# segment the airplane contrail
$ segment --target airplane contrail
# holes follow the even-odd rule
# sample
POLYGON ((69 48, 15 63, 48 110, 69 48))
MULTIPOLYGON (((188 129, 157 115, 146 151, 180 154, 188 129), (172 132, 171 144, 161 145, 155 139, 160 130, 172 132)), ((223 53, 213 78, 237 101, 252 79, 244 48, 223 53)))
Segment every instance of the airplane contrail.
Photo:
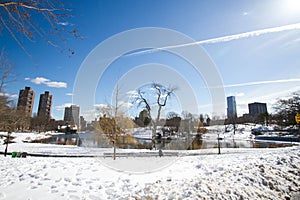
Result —
POLYGON ((292 30, 296 30, 300 29, 300 23, 297 23, 293 24, 282 26, 257 30, 242 33, 224 36, 210 39, 197 41, 189 43, 176 45, 162 47, 153 49, 149 49, 140 51, 125 55, 126 56, 141 55, 139 54, 151 53, 159 51, 171 49, 176 48, 185 47, 194 45, 205 44, 211 44, 224 42, 228 42, 234 40, 245 38, 254 37, 260 36, 265 34, 274 33, 292 30))
POLYGON ((250 86, 255 85, 268 84, 277 83, 281 83, 296 82, 300 82, 300 79, 295 78, 293 79, 282 79, 278 80, 264 81, 249 82, 243 83, 234 84, 224 85, 225 88, 234 87, 250 86))

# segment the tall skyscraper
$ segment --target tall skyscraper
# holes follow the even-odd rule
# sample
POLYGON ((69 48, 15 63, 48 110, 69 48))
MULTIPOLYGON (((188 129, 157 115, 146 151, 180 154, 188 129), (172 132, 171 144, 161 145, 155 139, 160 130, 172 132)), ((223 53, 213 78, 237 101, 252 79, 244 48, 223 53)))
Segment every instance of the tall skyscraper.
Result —
POLYGON ((71 105, 70 107, 65 107, 64 120, 64 121, 73 122, 75 123, 78 128, 79 128, 79 119, 80 107, 75 105, 71 105))
POLYGON ((52 99, 52 95, 50 95, 49 91, 44 92, 46 93, 40 95, 40 97, 38 109, 38 116, 41 117, 45 117, 49 119, 51 118, 51 113, 52 99))
POLYGON ((227 97, 227 117, 228 119, 232 118, 236 118, 237 116, 236 103, 235 98, 234 96, 231 96, 227 97))
POLYGON ((267 105, 268 104, 264 103, 255 102, 253 103, 248 104, 249 111, 249 115, 253 117, 255 117, 260 114, 265 113, 267 113, 267 105))
POLYGON ((35 94, 33 90, 32 91, 30 87, 24 87, 26 88, 19 91, 19 96, 18 100, 17 109, 18 110, 24 113, 25 116, 27 116, 31 117, 32 115, 32 110, 34 102, 34 96, 35 94))

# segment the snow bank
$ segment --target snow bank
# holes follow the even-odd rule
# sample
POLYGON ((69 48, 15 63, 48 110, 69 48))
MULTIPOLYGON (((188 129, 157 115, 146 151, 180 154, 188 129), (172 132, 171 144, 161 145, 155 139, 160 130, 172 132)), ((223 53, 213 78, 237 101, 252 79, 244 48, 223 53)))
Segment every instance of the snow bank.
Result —
POLYGON ((32 157, 22 158, 0 157, 1 164, 0 169, 0 199, 126 199, 286 199, 294 197, 300 190, 300 147, 295 147, 272 149, 227 149, 220 155, 215 154, 207 155, 205 151, 197 150, 178 158, 171 164, 152 173, 126 173, 109 168, 104 165, 110 162, 113 166, 124 165, 150 165, 154 163, 165 161, 166 157, 136 158, 118 158, 114 161, 110 158, 50 158, 32 157))

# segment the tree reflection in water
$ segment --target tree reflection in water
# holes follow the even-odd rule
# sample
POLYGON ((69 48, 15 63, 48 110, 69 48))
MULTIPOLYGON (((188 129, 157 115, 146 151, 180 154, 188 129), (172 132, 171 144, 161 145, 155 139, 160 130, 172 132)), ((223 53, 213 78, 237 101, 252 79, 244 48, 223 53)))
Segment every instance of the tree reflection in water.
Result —
MULTIPOLYGON (((100 148, 109 148, 113 147, 113 144, 111 138, 104 134, 84 133, 79 134, 63 135, 55 135, 50 138, 33 142, 54 144, 63 145, 73 145, 85 147, 100 148)), ((202 138, 200 133, 196 136, 173 138, 175 139, 166 138, 156 139, 155 142, 158 149, 169 150, 188 150, 207 149, 218 148, 217 141, 212 139, 210 140, 202 138)), ((243 140, 225 139, 220 141, 221 148, 274 148, 281 147, 292 146, 292 143, 281 143, 243 140)), ((152 141, 145 139, 140 139, 136 138, 131 135, 124 135, 126 134, 117 136, 117 147, 123 149, 151 149, 152 145, 152 141)))

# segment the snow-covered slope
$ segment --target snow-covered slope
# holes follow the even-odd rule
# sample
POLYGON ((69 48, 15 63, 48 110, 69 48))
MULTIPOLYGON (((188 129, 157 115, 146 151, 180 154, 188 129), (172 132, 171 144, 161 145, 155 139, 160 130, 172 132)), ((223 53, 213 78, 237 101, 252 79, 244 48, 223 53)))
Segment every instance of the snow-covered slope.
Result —
MULTIPOLYGON (((218 155, 216 150, 198 150, 186 152, 183 157, 175 157, 171 162, 169 157, 125 157, 114 160, 110 158, 70 158, 32 157, 22 158, 0 157, 0 199, 102 199, 286 199, 296 197, 300 190, 300 146, 295 147, 270 149, 222 149, 222 154, 218 155), (158 166, 164 162, 168 163, 151 173, 142 170, 138 173, 122 171, 118 166, 127 165, 142 169, 146 166, 158 166), (113 170, 114 166, 118 170, 113 170)), ((82 153, 82 147, 73 147, 68 150, 74 153, 82 153)), ((55 147, 52 153, 57 153, 62 146, 55 147)), ((27 148, 32 150, 38 147, 34 144, 27 148)), ((46 149, 51 153, 50 145, 46 149)), ((18 143, 14 146, 10 148, 17 148, 18 143)))

